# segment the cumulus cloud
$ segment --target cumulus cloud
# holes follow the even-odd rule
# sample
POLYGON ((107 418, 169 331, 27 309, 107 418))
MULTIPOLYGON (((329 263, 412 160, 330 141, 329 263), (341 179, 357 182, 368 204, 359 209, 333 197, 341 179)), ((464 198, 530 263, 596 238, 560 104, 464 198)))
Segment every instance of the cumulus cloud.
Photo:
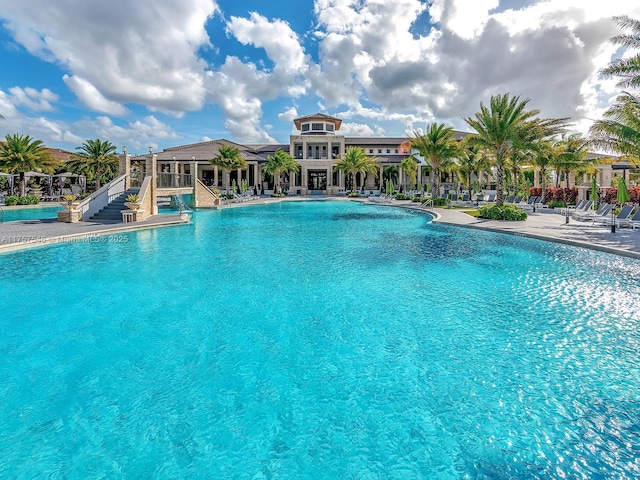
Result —
POLYGON ((303 73, 307 68, 305 54, 297 35, 291 28, 288 23, 279 19, 269 20, 258 13, 252 12, 250 18, 232 17, 227 25, 227 31, 236 37, 238 41, 246 45, 251 44, 258 48, 263 48, 274 64, 275 68, 280 68, 289 73, 303 73))
POLYGON ((378 126, 375 126, 375 129, 370 127, 368 124, 358 123, 344 122, 341 126, 340 132, 345 135, 350 136, 357 136, 361 137, 372 136, 383 136, 385 133, 384 129, 378 126))
POLYGON ((11 102, 14 106, 24 106, 33 111, 53 111, 54 109, 50 102, 57 102, 59 97, 50 90, 45 88, 40 91, 33 88, 25 87, 27 88, 14 87, 9 89, 9 91, 12 97, 11 102))
POLYGON ((2 2, 2 16, 7 19, 6 27, 12 32, 14 39, 33 54, 45 60, 62 65, 70 74, 69 78, 78 78, 72 84, 81 101, 87 102, 87 107, 104 111, 105 101, 96 97, 96 92, 110 104, 106 111, 112 111, 116 103, 137 103, 161 110, 180 112, 201 109, 205 94, 203 79, 206 64, 198 57, 198 49, 209 46, 209 39, 204 27, 207 19, 217 11, 217 4, 212 0, 169 1, 141 0, 132 3, 126 0, 113 0, 107 3, 66 0, 34 0, 29 2, 2 2))
MULTIPOLYGON (((492 95, 507 92, 531 99, 531 107, 540 109, 544 116, 569 116, 584 125, 584 119, 597 117, 617 94, 614 80, 600 78, 599 71, 616 55, 625 54, 608 40, 619 31, 609 17, 624 14, 640 19, 640 4, 626 0, 601 3, 578 0, 479 0, 472 2, 465 0, 314 0, 313 9, 314 21, 309 31, 295 31, 282 10, 282 18, 269 18, 258 11, 224 20, 217 0, 113 0, 107 4, 70 0, 21 2, 0 0, 0 17, 15 41, 34 55, 61 67, 64 83, 83 105, 101 115, 130 116, 140 104, 150 112, 170 113, 175 116, 194 111, 222 111, 224 127, 233 140, 247 143, 275 142, 263 109, 265 102, 282 101, 281 105, 271 109, 281 122, 291 122, 301 105, 319 103, 321 110, 348 120, 342 131, 360 135, 407 131, 434 120, 447 122, 459 129, 467 128, 461 117, 471 115, 492 95), (238 49, 219 58, 207 32, 222 33, 238 49), (210 22, 219 15, 220 23, 210 22)), ((27 117, 19 121, 22 110, 46 112, 57 106, 58 95, 46 89, 40 91, 21 86, 0 92, 0 114, 6 117, 0 126, 36 125, 51 138, 63 138, 69 131, 108 133, 123 141, 139 134, 141 146, 176 138, 172 128, 151 115, 118 127, 106 116, 66 124, 27 117)), ((216 125, 205 132, 208 136, 219 129, 216 125)))
POLYGON ((96 88, 95 86, 83 79, 77 76, 64 75, 63 80, 70 90, 74 92, 77 98, 86 106, 92 110, 99 112, 117 115, 122 115, 126 114, 128 110, 122 105, 116 102, 110 101, 103 96, 96 88))
POLYGON ((284 122, 291 122, 296 118, 300 116, 298 113, 297 109, 294 107, 290 107, 285 110, 285 111, 278 114, 278 119, 284 122))

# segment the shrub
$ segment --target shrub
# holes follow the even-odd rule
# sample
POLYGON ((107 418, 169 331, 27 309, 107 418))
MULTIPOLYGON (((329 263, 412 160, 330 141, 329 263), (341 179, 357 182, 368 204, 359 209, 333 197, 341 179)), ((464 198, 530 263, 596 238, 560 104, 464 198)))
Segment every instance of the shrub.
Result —
POLYGON ((433 206, 435 207, 439 207, 446 206, 447 204, 447 200, 446 198, 438 197, 433 199, 433 206))
POLYGON ((420 203, 421 203, 425 200, 421 197, 419 196, 415 196, 411 198, 411 201, 413 202, 420 203))
POLYGON ((398 200, 410 200, 411 198, 411 196, 403 193, 398 193, 395 195, 395 199, 398 200))
POLYGON ((349 192, 347 196, 353 198, 362 196, 359 194, 361 193, 356 192, 352 192, 354 191, 350 192, 349 192))
POLYGON ((503 205, 501 206, 493 204, 483 206, 479 210, 479 217, 482 218, 498 220, 519 221, 526 220, 528 216, 526 212, 514 205, 503 205))
POLYGON ((135 203, 139 202, 139 196, 136 194, 130 194, 126 197, 126 201, 130 203, 135 203))
POLYGON ((39 204, 40 200, 38 196, 34 195, 27 195, 23 196, 10 196, 6 197, 5 202, 6 205, 30 205, 39 204))

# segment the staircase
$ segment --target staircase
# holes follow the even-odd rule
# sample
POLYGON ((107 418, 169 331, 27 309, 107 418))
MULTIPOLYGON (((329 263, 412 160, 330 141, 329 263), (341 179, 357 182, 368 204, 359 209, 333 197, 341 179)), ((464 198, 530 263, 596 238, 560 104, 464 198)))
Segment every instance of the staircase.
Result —
POLYGON ((126 198, 129 194, 139 194, 139 188, 134 189, 129 189, 118 196, 102 209, 90 218, 90 221, 103 222, 122 222, 122 215, 121 211, 128 208, 124 205, 126 198))

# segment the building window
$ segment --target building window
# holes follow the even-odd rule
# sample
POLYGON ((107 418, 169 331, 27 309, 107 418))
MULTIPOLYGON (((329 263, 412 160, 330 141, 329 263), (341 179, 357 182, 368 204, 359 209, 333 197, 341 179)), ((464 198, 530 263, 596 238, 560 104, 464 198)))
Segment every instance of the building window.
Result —
POLYGON ((389 154, 391 153, 391 150, 389 149, 388 148, 386 153, 389 154))
POLYGON ((373 149, 369 149, 369 154, 373 154, 374 152, 374 150, 373 149))
POLYGON ((398 149, 395 149, 395 154, 398 154, 398 149))
POLYGON ((382 153, 382 149, 378 149, 378 154, 381 154, 382 153))
POLYGON ((310 125, 308 124, 302 124, 302 125, 301 131, 304 132, 310 131, 309 130, 310 125))
POLYGON ((334 130, 334 125, 332 124, 326 124, 326 131, 329 131, 333 132, 334 130))
POLYGON ((321 123, 312 123, 311 129, 314 131, 323 131, 323 124, 321 123))

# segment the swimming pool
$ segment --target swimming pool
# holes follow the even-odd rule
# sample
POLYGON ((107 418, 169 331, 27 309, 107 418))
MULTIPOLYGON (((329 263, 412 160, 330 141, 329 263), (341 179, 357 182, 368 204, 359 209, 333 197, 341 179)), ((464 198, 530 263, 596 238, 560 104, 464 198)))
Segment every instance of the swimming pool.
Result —
POLYGON ((4 375, 0 387, 0 477, 121 478, 394 478, 612 478, 640 476, 640 373, 639 348, 640 262, 530 239, 431 224, 418 212, 347 202, 294 202, 195 213, 193 226, 141 231, 80 244, 58 245, 0 256, 0 370, 4 375))
POLYGON ((56 205, 52 206, 42 206, 30 208, 17 208, 1 206, 4 222, 8 222, 22 220, 26 220, 50 218, 57 218, 57 212, 64 209, 63 205, 56 205))

